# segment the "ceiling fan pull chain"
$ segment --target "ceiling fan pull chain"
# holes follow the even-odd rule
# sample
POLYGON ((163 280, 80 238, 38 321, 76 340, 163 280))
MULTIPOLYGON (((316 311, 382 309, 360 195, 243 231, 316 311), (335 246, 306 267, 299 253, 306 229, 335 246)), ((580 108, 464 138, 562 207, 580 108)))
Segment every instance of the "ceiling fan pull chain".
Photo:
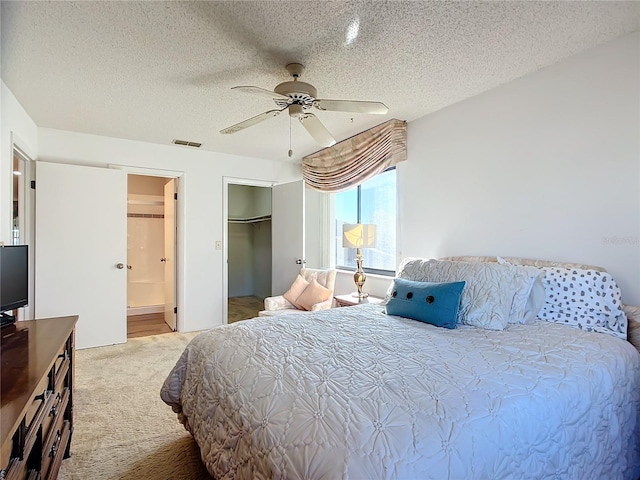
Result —
POLYGON ((291 132, 292 128, 291 123, 292 125, 291 117, 289 116, 290 123, 289 128, 290 126, 289 131, 290 135, 289 136, 289 147, 288 156, 291 158, 293 154, 292 147, 292 136, 291 132))

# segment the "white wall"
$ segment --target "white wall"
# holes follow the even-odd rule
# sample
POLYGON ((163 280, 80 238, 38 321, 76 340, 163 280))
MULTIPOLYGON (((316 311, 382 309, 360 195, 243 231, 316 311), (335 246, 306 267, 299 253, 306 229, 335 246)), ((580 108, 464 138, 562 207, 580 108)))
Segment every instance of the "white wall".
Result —
POLYGON ((253 296, 263 299, 271 295, 271 275, 272 255, 271 222, 267 220, 254 223, 229 223, 228 232, 229 245, 228 252, 228 297, 253 296))
POLYGON ((184 276, 178 280, 179 331, 191 331, 204 329, 222 324, 222 250, 215 250, 215 241, 223 238, 222 210, 223 200, 223 176, 275 182, 287 182, 301 178, 300 166, 284 162, 274 162, 197 150, 170 145, 161 145, 41 128, 38 132, 39 160, 101 166, 113 164, 184 172, 179 185, 180 192, 178 216, 182 218, 183 232, 178 240, 179 254, 184 256, 184 276))
POLYGON ((501 255, 584 263, 606 267, 621 287, 624 302, 639 305, 640 298, 640 33, 630 35, 573 57, 543 70, 410 123, 408 127, 408 160, 398 166, 400 250, 402 256, 501 255))
POLYGON ((272 195, 271 188, 263 187, 248 187, 253 189, 253 216, 262 216, 271 215, 272 209, 271 201, 272 195))
POLYGON ((228 187, 228 194, 229 198, 228 207, 228 217, 236 219, 241 218, 246 218, 254 216, 253 207, 254 201, 251 186, 231 184, 228 187))
POLYGON ((230 184, 228 188, 229 201, 228 206, 228 214, 229 218, 242 219, 271 215, 271 188, 267 187, 260 187, 248 185, 230 184))
POLYGON ((0 241, 10 244, 11 238, 12 200, 11 196, 13 147, 12 142, 14 142, 32 159, 37 158, 38 144, 38 133, 36 125, 4 83, 0 80, 0 241))
POLYGON ((253 295, 263 299, 271 295, 272 291, 272 280, 271 276, 272 268, 272 236, 271 221, 265 221, 250 225, 252 235, 253 245, 252 257, 253 261, 253 278, 254 284, 253 295))
POLYGON ((250 296, 254 294, 254 274, 252 225, 241 223, 229 223, 228 230, 228 297, 235 297, 250 296))

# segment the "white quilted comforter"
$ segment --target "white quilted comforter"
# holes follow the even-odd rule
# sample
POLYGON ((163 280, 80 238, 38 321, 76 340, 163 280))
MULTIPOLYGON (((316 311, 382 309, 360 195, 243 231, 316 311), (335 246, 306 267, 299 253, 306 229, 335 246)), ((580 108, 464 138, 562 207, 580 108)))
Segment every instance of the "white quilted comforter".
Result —
POLYGON ((529 325, 510 325, 502 332, 462 326, 453 331, 398 317, 386 316, 379 306, 365 305, 292 315, 256 319, 214 329, 198 336, 190 343, 165 382, 160 395, 174 410, 200 446, 202 458, 211 474, 218 479, 302 478, 307 479, 617 479, 637 479, 640 474, 640 356, 631 344, 618 338, 542 321, 529 325))

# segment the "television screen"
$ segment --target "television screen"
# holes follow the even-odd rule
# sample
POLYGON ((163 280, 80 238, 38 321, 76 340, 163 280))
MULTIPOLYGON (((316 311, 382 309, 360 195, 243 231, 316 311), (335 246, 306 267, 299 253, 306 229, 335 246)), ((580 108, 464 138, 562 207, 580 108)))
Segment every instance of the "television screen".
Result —
POLYGON ((28 301, 28 245, 17 245, 15 246, 6 246, 0 247, 0 313, 12 310, 27 305, 28 301))

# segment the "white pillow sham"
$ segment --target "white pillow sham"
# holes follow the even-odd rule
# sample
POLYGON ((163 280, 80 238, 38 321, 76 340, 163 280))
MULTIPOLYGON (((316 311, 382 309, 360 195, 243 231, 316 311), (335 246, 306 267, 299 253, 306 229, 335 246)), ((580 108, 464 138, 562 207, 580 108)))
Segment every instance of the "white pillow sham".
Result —
POLYGON ((530 280, 530 287, 525 308, 524 314, 520 317, 517 312, 512 311, 510 317, 509 323, 520 323, 525 324, 533 322, 537 317, 545 301, 545 289, 543 279, 545 275, 545 271, 541 268, 527 265, 516 265, 507 261, 503 258, 499 256, 495 258, 500 265, 510 265, 524 270, 528 273, 530 280))
POLYGON ((401 264, 398 277, 411 280, 442 283, 460 281, 465 281, 466 284, 461 296, 461 302, 457 322, 486 329, 503 330, 511 317, 524 318, 527 302, 531 288, 531 281, 529 275, 525 270, 512 265, 501 265, 497 263, 477 262, 464 262, 443 260, 407 259, 401 264))

